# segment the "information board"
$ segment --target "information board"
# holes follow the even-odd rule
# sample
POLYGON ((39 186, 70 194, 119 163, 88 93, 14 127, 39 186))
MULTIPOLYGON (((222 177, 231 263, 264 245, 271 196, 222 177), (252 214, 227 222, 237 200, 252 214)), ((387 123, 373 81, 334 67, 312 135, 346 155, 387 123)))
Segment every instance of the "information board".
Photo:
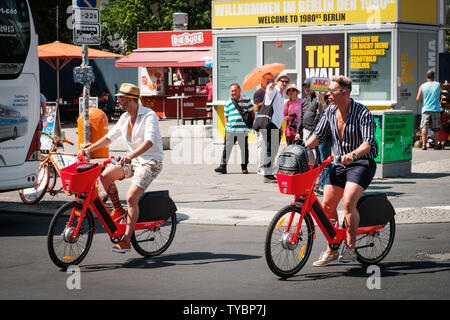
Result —
POLYGON ((383 162, 389 162, 407 160, 412 160, 413 134, 413 114, 384 114, 384 135, 383 158, 383 162))
MULTIPOLYGON (((253 70, 256 66, 256 37, 252 36, 246 37, 220 37, 217 41, 217 52, 218 60, 217 64, 218 82, 218 100, 226 100, 230 97, 229 86, 233 83, 238 83, 241 87, 245 76, 253 70)), ((252 97, 255 90, 249 90, 244 93, 247 97, 252 97)))

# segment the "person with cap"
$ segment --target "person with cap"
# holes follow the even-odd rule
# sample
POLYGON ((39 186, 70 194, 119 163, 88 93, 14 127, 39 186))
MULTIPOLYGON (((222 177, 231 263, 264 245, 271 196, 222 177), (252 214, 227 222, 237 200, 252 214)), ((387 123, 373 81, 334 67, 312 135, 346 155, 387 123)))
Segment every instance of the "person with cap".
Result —
POLYGON ((291 78, 286 73, 282 73, 277 76, 276 83, 271 83, 267 85, 264 101, 264 104, 268 105, 272 104, 273 112, 269 129, 267 130, 260 130, 260 134, 258 136, 258 142, 261 145, 260 158, 265 183, 277 183, 276 177, 274 175, 276 168, 275 158, 278 151, 282 134, 281 128, 284 117, 283 116, 285 93, 291 78))
POLYGON ((289 98, 289 100, 285 102, 284 111, 284 119, 286 122, 285 133, 287 146, 288 145, 292 144, 295 140, 297 128, 298 127, 301 115, 301 107, 302 99, 297 96, 300 92, 294 84, 290 84, 287 89, 286 92, 289 98))
POLYGON ((102 184, 113 204, 114 208, 111 214, 113 220, 120 219, 127 215, 126 221, 127 225, 124 237, 117 245, 113 247, 113 252, 124 253, 131 250, 130 242, 139 214, 139 199, 150 184, 162 170, 163 153, 162 140, 159 129, 158 117, 153 110, 139 105, 140 90, 135 84, 123 83, 117 95, 120 107, 124 112, 111 130, 102 138, 90 146, 82 150, 87 156, 97 149, 104 148, 112 142, 121 137, 126 141, 128 149, 127 154, 121 157, 119 164, 109 165, 103 172, 100 177, 102 184), (127 193, 127 214, 121 206, 115 181, 133 177, 127 193))
MULTIPOLYGON (((321 98, 324 104, 323 97, 324 96, 318 95, 313 91, 312 91, 310 87, 313 78, 306 78, 302 85, 305 96, 302 101, 301 114, 301 119, 298 126, 296 138, 298 139, 302 138, 305 142, 310 137, 316 126, 319 120, 320 116, 323 111, 322 104, 319 98, 321 98)), ((308 155, 309 163, 314 164, 319 161, 319 153, 317 148, 313 149, 307 149, 308 155)))

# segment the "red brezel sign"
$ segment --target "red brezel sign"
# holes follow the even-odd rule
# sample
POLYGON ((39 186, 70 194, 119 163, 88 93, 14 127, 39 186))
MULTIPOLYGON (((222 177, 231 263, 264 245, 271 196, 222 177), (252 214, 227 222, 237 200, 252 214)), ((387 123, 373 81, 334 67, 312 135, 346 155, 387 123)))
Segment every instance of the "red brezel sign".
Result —
POLYGON ((138 32, 138 49, 153 48, 177 48, 200 47, 212 47, 212 30, 187 30, 185 31, 178 31, 174 32, 170 31, 162 32, 138 32))

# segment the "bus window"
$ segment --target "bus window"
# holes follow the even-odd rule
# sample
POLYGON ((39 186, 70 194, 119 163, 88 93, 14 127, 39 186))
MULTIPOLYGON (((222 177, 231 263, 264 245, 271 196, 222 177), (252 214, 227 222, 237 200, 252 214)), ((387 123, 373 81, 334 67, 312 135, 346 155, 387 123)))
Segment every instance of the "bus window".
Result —
POLYGON ((10 79, 17 78, 20 74, 28 54, 30 43, 30 18, 26 1, 22 0, 17 1, 11 0, 0 0, 0 39, 2 39, 2 53, 0 56, 0 79, 10 79))
POLYGON ((34 186, 37 178, 40 154, 39 150, 40 130, 39 131, 40 112, 39 67, 37 49, 38 42, 28 2, 24 0, 0 0, 0 37, 1 41, 0 70, 0 191, 15 190, 34 186))

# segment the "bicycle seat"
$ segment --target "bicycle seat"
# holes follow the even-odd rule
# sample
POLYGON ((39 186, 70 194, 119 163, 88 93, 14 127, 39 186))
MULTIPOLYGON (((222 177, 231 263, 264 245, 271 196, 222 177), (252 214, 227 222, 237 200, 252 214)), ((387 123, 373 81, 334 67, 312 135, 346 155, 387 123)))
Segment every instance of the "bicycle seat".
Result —
POLYGON ((87 163, 88 164, 84 164, 78 165, 76 169, 77 173, 80 173, 85 172, 99 165, 96 162, 95 164, 87 163))

